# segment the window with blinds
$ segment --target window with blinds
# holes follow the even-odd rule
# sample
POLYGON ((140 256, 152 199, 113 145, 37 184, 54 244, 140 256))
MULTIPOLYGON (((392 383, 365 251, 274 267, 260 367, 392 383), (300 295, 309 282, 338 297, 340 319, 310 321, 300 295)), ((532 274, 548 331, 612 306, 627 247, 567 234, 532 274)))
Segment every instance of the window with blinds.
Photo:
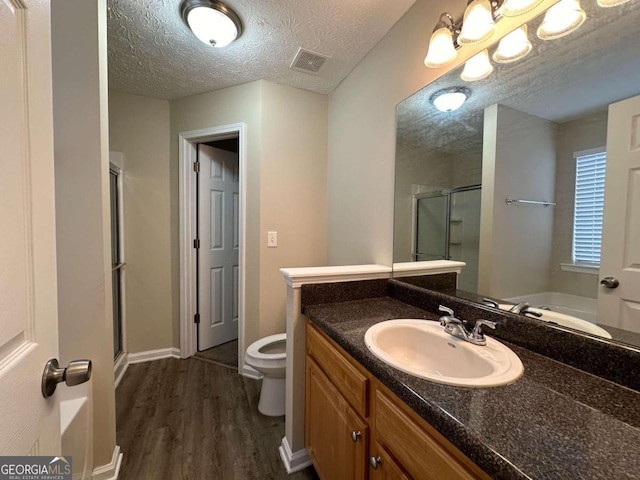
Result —
POLYGON ((595 265, 600 264, 603 213, 606 153, 604 148, 597 152, 591 151, 586 154, 576 153, 576 177, 572 259, 574 263, 585 263, 595 265))

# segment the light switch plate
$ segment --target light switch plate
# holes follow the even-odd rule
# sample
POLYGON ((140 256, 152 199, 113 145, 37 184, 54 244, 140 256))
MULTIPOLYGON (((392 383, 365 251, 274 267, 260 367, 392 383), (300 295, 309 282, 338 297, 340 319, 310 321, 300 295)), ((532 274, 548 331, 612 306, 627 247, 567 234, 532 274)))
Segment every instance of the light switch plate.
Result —
POLYGON ((278 240, 277 239, 277 231, 268 231, 268 238, 267 245, 269 248, 273 248, 277 247, 278 240))

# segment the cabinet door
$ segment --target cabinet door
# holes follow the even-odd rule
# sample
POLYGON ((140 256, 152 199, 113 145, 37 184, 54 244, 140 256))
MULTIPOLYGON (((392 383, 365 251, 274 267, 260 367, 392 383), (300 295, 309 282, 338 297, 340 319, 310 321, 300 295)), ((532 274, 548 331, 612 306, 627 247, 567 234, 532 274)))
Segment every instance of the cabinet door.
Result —
POLYGON ((362 480, 366 478, 367 462, 368 429, 367 425, 348 404, 311 357, 307 357, 306 368, 306 420, 305 439, 306 447, 318 474, 322 480, 362 480))
POLYGON ((370 480, 411 480, 411 479, 380 444, 376 441, 371 454, 371 459, 370 480))

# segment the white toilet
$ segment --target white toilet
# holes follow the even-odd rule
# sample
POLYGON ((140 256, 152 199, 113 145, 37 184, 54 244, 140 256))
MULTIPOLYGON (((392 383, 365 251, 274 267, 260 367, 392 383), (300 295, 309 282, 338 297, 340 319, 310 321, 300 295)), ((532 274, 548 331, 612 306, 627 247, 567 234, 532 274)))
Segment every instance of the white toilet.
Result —
POLYGON ((285 381, 286 359, 286 333, 264 337, 249 346, 245 354, 245 363, 264 375, 258 408, 263 415, 272 416, 281 416, 285 414, 285 381))

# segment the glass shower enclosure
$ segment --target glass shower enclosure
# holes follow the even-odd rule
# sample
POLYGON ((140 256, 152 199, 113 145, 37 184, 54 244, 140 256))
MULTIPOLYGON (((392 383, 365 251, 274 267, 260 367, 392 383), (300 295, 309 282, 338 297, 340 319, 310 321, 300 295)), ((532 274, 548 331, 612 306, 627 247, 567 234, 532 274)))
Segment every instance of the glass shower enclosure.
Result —
POLYGON ((479 253, 481 185, 472 185, 458 188, 427 192, 414 195, 414 243, 413 256, 415 261, 440 260, 458 260, 466 263, 458 280, 458 289, 477 293, 479 253))

